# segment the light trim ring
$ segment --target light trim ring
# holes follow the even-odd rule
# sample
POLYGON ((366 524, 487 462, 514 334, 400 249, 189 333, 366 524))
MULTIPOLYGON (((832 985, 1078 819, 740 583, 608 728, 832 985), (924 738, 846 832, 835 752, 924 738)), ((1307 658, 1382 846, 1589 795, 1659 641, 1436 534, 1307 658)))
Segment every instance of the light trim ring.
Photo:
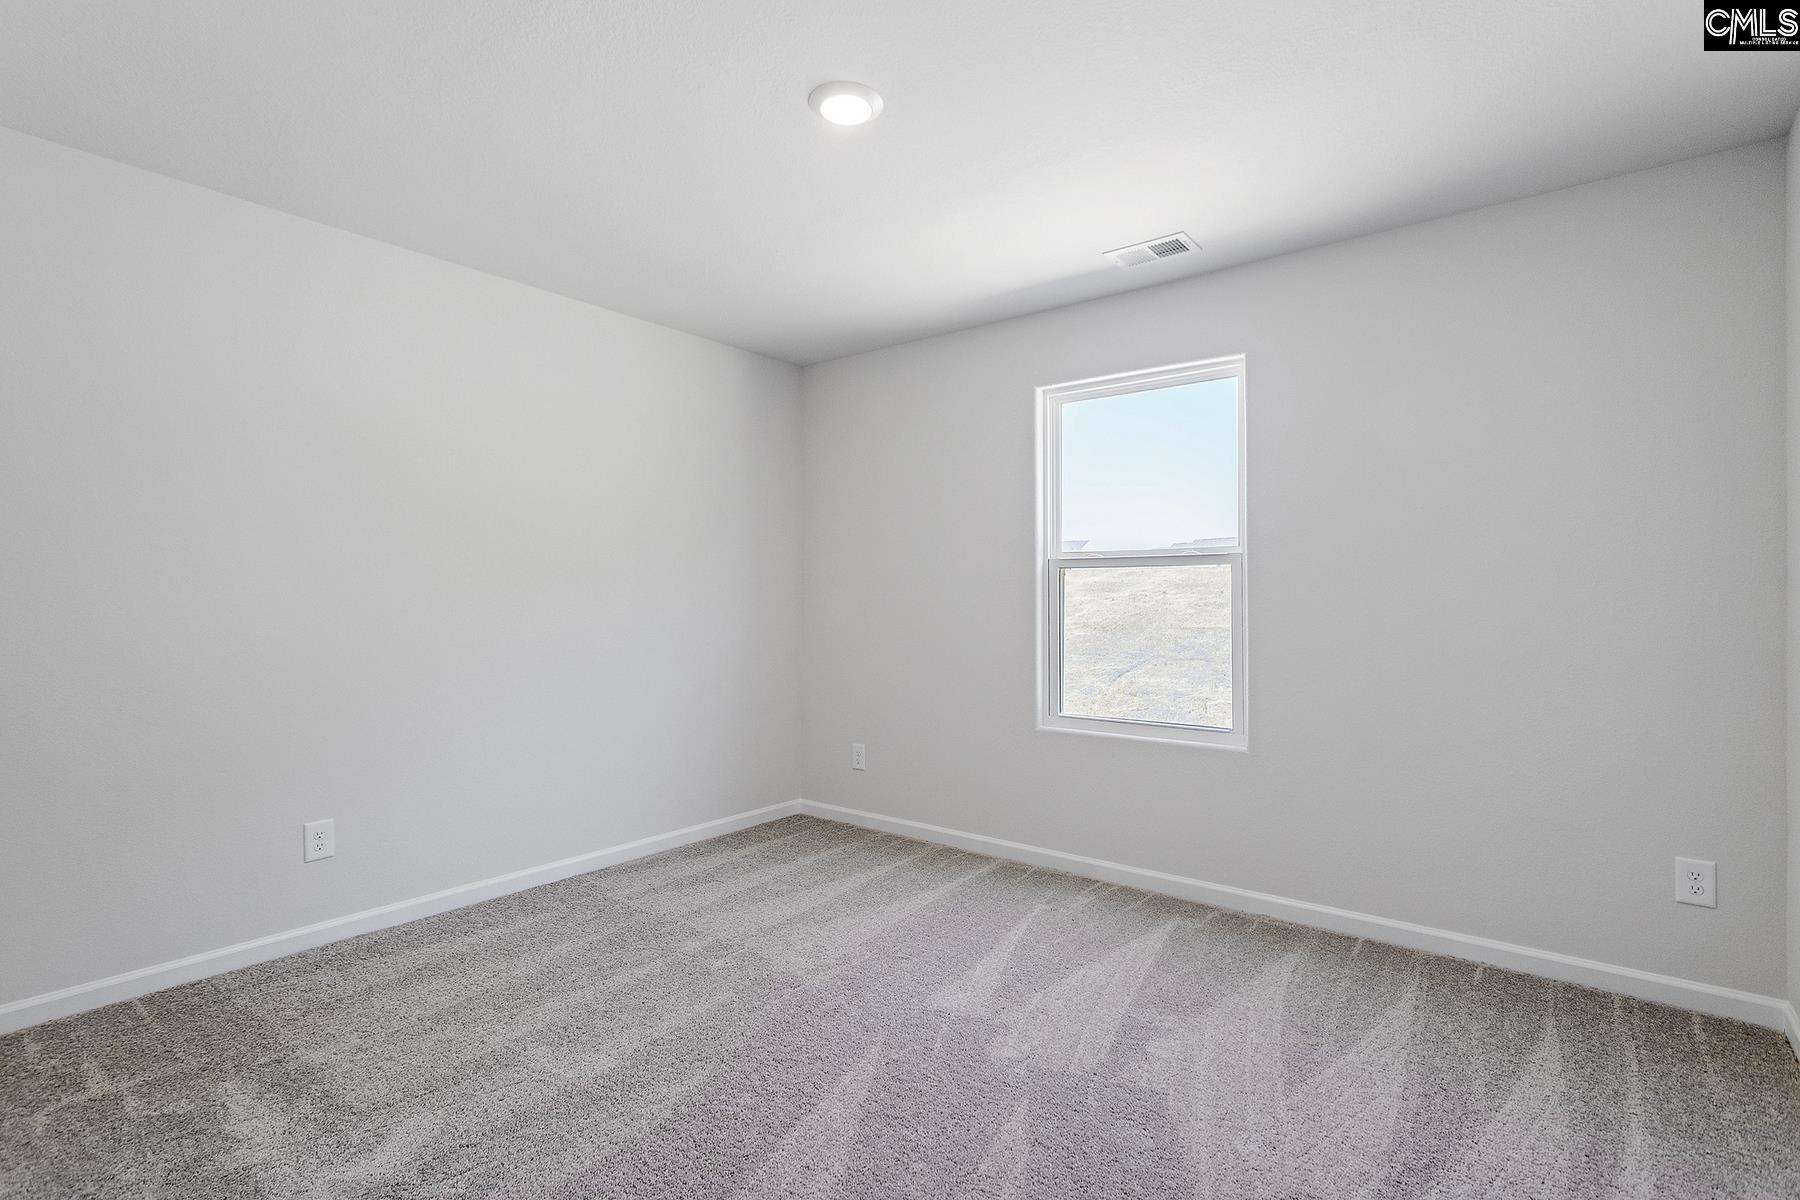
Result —
POLYGON ((835 125, 851 127, 870 123, 883 112, 884 104, 882 96, 867 85, 847 80, 839 80, 821 84, 809 93, 808 105, 825 120, 835 125))

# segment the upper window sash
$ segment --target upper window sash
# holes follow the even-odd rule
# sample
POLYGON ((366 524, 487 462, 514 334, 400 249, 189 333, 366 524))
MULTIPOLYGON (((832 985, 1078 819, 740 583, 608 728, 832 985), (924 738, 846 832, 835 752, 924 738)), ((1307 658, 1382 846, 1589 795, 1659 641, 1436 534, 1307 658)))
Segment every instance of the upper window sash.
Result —
POLYGON ((1162 565, 1172 558, 1219 556, 1244 553, 1247 533, 1246 499, 1245 356, 1240 354, 1144 371, 1126 372, 1039 389, 1049 418, 1045 423, 1045 547, 1047 559, 1060 563, 1077 563, 1099 559, 1143 559, 1146 565, 1162 565), (1065 405, 1079 401, 1146 392, 1225 379, 1236 382, 1236 447, 1237 525, 1234 542, 1194 547, 1143 547, 1113 550, 1063 550, 1063 422, 1065 405))

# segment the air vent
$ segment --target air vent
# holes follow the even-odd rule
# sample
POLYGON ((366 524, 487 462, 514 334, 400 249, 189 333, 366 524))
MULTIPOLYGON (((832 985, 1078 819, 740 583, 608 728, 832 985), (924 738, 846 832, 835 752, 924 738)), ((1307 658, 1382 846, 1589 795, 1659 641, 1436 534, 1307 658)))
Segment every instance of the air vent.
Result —
POLYGON ((1186 233, 1177 232, 1145 242, 1107 252, 1107 256, 1120 266, 1133 267, 1198 251, 1199 247, 1186 233))

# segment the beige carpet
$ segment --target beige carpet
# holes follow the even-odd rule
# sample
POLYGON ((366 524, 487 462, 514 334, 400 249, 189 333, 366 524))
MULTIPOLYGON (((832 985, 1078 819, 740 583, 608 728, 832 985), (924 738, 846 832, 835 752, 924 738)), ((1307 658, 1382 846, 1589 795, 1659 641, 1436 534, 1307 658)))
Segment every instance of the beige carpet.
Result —
POLYGON ((705 844, 497 900, 0 1039, 0 1197, 1032 1197, 1800 1197, 1800 1070, 1774 1032, 795 817, 705 844))

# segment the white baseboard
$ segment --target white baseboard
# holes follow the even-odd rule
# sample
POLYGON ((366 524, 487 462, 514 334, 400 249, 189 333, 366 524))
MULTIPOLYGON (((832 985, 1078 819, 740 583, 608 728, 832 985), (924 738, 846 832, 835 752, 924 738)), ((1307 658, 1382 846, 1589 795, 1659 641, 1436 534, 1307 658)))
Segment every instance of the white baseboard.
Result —
POLYGON ((1277 918, 1285 921, 1599 989, 1787 1032, 1788 1038, 1800 1054, 1800 1024, 1791 1005, 1778 998, 1293 899, 878 814, 811 801, 801 801, 801 811, 814 816, 1234 910, 1277 918))
POLYGON ((5 1033, 392 926, 686 845, 799 813, 799 801, 788 801, 398 902, 0 1005, 0 1035, 5 1033))
POLYGON ((1783 1031, 1800 1058, 1800 1016, 1790 1002, 1772 997, 1371 915, 844 807, 803 800, 776 804, 619 845, 0 1005, 1 1034, 537 886, 801 813, 1226 908, 1587 986, 1783 1031))

